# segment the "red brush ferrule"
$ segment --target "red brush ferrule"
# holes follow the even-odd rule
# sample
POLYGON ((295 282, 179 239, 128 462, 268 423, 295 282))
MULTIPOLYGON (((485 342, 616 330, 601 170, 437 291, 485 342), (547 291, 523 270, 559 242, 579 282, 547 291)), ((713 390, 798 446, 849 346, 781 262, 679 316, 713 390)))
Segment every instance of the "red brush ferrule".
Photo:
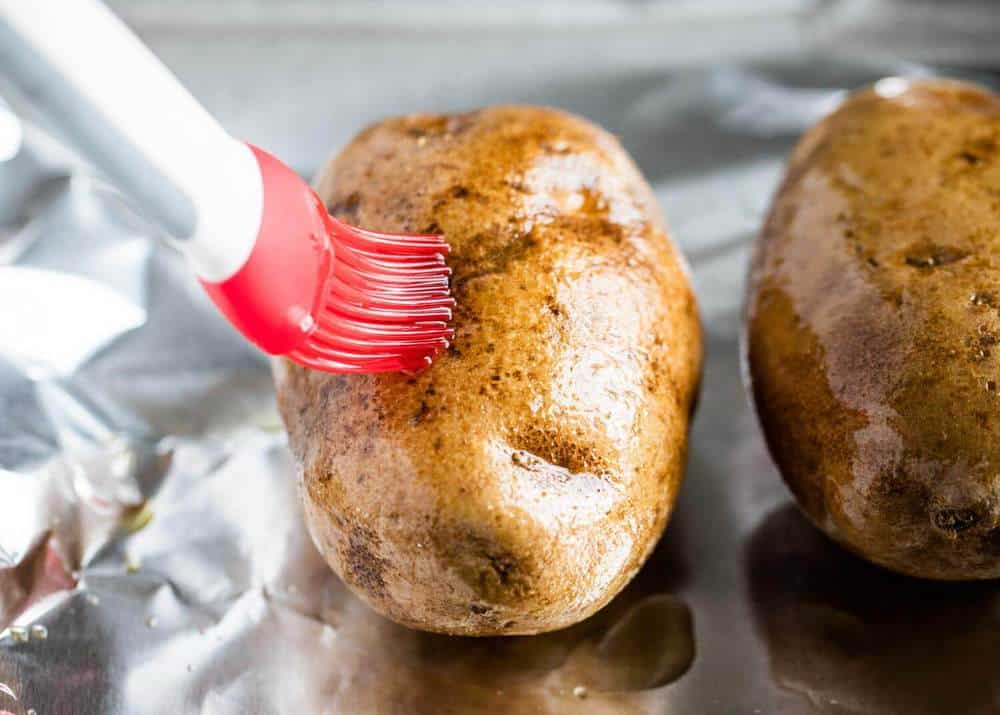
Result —
POLYGON ((215 303, 244 336, 270 355, 282 355, 302 346, 316 325, 316 314, 332 256, 332 250, 325 222, 326 209, 315 193, 294 171, 272 156, 256 147, 250 146, 259 166, 263 187, 261 222, 253 248, 244 264, 230 277, 218 283, 202 281, 204 287, 215 303))

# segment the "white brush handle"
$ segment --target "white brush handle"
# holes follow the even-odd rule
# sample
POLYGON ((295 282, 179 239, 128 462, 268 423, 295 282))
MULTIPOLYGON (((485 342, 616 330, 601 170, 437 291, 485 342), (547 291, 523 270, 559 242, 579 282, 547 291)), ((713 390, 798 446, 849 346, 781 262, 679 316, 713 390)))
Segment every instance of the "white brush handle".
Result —
POLYGON ((121 190, 132 197, 145 212, 178 239, 202 278, 218 283, 235 273, 249 256, 260 225, 263 197, 259 167, 248 145, 231 138, 148 49, 119 19, 97 0, 0 0, 0 68, 86 156, 121 190))

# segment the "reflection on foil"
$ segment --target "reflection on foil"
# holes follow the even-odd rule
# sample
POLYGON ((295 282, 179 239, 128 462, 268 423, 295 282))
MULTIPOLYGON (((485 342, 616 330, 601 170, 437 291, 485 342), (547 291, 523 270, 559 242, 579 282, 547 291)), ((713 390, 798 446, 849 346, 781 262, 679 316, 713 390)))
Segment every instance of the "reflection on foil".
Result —
MULTIPOLYGON (((30 130, 20 155, 0 165, 0 264, 0 294, 0 712, 47 714, 278 713, 664 713, 798 712, 805 701, 792 691, 827 694, 794 664, 801 642, 785 626, 826 621, 826 588, 836 590, 837 579, 825 580, 814 620, 804 617, 792 574, 753 584, 748 604, 739 557, 748 533, 785 493, 768 465, 739 386, 736 340, 746 241, 753 235, 795 135, 844 90, 882 75, 866 68, 808 64, 787 67, 672 70, 620 91, 623 139, 663 200, 675 235, 691 258, 709 335, 708 365, 686 483, 667 535, 632 584, 601 613, 569 629, 541 636, 491 639, 451 638, 406 630, 376 615, 343 587, 316 553, 301 522, 294 470, 276 414, 268 366, 216 313, 186 269, 115 197, 78 172, 37 159, 30 130), (759 609, 786 603, 789 615, 773 622, 759 609)), ((856 676, 827 697, 879 703, 877 678, 856 676)), ((754 537, 755 579, 789 567, 771 553, 783 543, 754 537)), ((847 638, 821 670, 837 675, 852 647, 853 610, 833 605, 835 626, 846 618, 847 638)), ((944 651, 956 656, 967 641, 985 664, 997 655, 968 622, 944 651)), ((824 643, 823 628, 805 628, 802 637, 824 643)), ((900 666, 917 667, 918 657, 892 653, 900 666)), ((991 624, 979 599, 966 610, 991 624)), ((903 626, 867 632, 905 636, 903 626)), ((915 691, 934 696, 930 680, 915 691)))
POLYGON ((5 103, 0 100, 0 162, 8 161, 18 154, 21 148, 23 136, 21 123, 5 103))
POLYGON ((757 622, 767 646, 772 674, 780 686, 805 697, 819 713, 884 713, 888 715, 935 715, 939 713, 994 713, 1000 703, 1000 685, 995 666, 1000 658, 1000 586, 996 583, 949 583, 916 580, 885 571, 847 553, 822 535, 791 505, 772 512, 756 529, 750 541, 747 565, 751 599, 757 622))
POLYGON ((114 291, 98 283, 66 273, 18 267, 2 267, 0 271, 0 303, 6 306, 20 306, 19 310, 5 310, 0 318, 0 343, 8 347, 6 354, 31 372, 49 369, 60 374, 69 374, 115 337, 142 324, 146 318, 143 310, 123 299, 114 291))

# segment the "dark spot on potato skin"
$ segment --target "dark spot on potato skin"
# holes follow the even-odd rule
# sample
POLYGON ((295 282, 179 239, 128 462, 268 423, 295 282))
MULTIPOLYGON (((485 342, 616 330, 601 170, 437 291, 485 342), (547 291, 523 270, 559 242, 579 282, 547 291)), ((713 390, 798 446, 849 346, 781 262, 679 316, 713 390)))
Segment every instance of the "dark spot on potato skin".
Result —
POLYGON ((948 265, 963 260, 970 255, 968 250, 950 246, 942 246, 929 244, 915 247, 910 249, 906 256, 905 261, 908 266, 924 269, 929 269, 948 265))
POLYGON ((1000 527, 996 527, 986 532, 983 536, 982 542, 983 546, 983 552, 992 557, 1000 557, 1000 527))
POLYGON ((427 417, 430 411, 427 401, 422 400, 410 420, 411 425, 415 426, 421 424, 427 417))
POLYGON ((326 207, 330 214, 347 223, 356 223, 360 205, 360 195, 356 192, 352 192, 347 197, 340 201, 328 203, 326 207))
POLYGON ((385 574, 389 563, 377 555, 380 539, 373 531, 355 524, 350 529, 346 551, 343 555, 347 578, 356 585, 377 598, 383 598, 386 594, 385 574))
POLYGON ((490 605, 490 610, 516 603, 531 591, 531 568, 516 555, 502 545, 495 535, 491 534, 486 527, 459 526, 435 534, 433 540, 435 547, 446 562, 451 563, 459 576, 476 594, 476 602, 482 606, 490 605))
POLYGON ((979 157, 972 153, 967 151, 964 151, 959 154, 959 157, 967 163, 971 165, 977 165, 983 162, 979 157))
POLYGON ((474 249, 461 256, 454 256, 449 261, 449 265, 452 269, 452 287, 456 296, 460 296, 470 281, 487 276, 507 272, 512 263, 526 260, 538 244, 530 235, 516 234, 508 238, 502 238, 503 232, 497 231, 492 235, 481 234, 473 239, 474 249))
POLYGON ((530 469, 539 462, 561 468, 572 474, 586 472, 598 474, 608 471, 608 464, 594 449, 574 435, 536 425, 521 428, 510 435, 508 443, 514 451, 512 459, 519 466, 530 469))
POLYGON ((975 526, 980 521, 980 516, 974 509, 942 509, 935 512, 933 517, 933 521, 936 528, 955 533, 959 533, 975 526))

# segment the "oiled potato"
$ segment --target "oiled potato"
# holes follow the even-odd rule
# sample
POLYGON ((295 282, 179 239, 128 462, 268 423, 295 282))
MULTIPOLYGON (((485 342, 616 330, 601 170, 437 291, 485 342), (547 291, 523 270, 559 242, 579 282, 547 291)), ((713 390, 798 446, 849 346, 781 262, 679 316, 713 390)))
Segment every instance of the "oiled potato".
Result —
POLYGON ((983 89, 955 82, 890 79, 852 96, 840 109, 808 132, 796 149, 757 246, 747 305, 749 366, 753 395, 772 455, 805 512, 825 533, 874 562, 907 574, 934 579, 982 579, 1000 576, 1000 257, 1000 100, 983 89))
POLYGON ((680 258, 667 237, 651 191, 613 137, 581 119, 550 109, 511 106, 449 116, 416 115, 385 121, 364 131, 319 175, 318 192, 336 216, 361 226, 385 231, 442 232, 450 243, 456 304, 454 346, 421 375, 334 376, 279 363, 275 369, 280 407, 302 470, 301 492, 311 535, 338 575, 377 610, 404 625, 453 635, 524 634, 561 628, 584 618, 609 601, 637 571, 662 532, 681 482, 688 422, 700 369, 701 345, 696 305, 680 258))

